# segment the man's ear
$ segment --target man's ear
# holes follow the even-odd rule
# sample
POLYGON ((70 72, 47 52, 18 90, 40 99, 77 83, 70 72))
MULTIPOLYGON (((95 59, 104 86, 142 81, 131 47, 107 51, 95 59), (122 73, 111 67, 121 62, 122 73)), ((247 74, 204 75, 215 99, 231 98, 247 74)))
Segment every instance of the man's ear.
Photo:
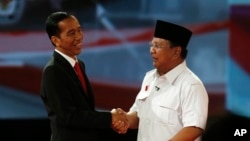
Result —
POLYGON ((51 36, 51 41, 54 46, 59 46, 59 38, 55 36, 51 36))
POLYGON ((174 58, 176 58, 180 56, 181 56, 181 52, 182 50, 181 46, 177 46, 176 48, 175 46, 174 58))

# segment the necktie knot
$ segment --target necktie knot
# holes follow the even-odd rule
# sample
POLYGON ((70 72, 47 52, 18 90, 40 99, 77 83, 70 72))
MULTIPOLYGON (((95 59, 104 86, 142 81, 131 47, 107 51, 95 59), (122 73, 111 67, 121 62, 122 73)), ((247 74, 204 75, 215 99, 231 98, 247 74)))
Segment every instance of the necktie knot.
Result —
POLYGON ((76 62, 74 66, 74 70, 75 69, 78 75, 80 75, 78 73, 82 71, 80 71, 80 66, 78 62, 76 62))

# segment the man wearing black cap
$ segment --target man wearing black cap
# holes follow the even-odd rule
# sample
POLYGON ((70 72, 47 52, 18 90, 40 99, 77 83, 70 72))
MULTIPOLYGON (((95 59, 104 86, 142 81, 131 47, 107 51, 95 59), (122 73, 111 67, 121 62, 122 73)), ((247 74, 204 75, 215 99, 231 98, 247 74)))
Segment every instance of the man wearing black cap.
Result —
MULTIPOLYGON (((187 46, 192 34, 191 31, 181 26, 163 21, 157 20, 154 36, 150 44, 150 51, 155 69, 152 70, 146 73, 140 90, 133 105, 127 115, 130 124, 129 128, 138 128, 138 135, 137 140, 140 141, 195 141, 200 140, 202 133, 206 126, 208 107, 208 96, 203 84, 199 78, 186 66, 187 46)), ((116 110, 123 112, 121 108, 116 110)), ((117 128, 120 128, 117 123, 117 128)))

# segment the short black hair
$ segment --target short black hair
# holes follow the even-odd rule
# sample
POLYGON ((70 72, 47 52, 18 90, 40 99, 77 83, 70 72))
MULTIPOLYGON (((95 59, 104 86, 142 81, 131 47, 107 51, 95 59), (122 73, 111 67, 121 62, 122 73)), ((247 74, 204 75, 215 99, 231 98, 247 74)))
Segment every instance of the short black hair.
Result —
POLYGON ((184 47, 178 43, 172 41, 168 41, 170 42, 170 47, 173 48, 179 46, 181 47, 181 57, 184 59, 186 59, 188 52, 187 48, 185 47, 184 47))
POLYGON ((60 32, 60 30, 58 26, 58 23, 63 20, 73 16, 72 14, 68 14, 67 12, 58 11, 60 12, 55 12, 48 16, 46 20, 46 31, 48 35, 48 36, 50 40, 52 36, 59 36, 60 32))

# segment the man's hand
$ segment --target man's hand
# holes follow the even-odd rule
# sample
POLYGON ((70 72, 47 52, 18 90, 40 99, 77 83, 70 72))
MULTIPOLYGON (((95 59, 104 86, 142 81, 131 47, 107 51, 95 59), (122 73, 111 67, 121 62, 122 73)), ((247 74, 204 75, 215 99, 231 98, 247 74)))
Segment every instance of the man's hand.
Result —
POLYGON ((117 133, 121 134, 125 134, 127 131, 129 127, 129 123, 126 115, 126 112, 120 108, 116 108, 118 109, 112 109, 111 113, 112 115, 112 129, 116 131, 117 133))

